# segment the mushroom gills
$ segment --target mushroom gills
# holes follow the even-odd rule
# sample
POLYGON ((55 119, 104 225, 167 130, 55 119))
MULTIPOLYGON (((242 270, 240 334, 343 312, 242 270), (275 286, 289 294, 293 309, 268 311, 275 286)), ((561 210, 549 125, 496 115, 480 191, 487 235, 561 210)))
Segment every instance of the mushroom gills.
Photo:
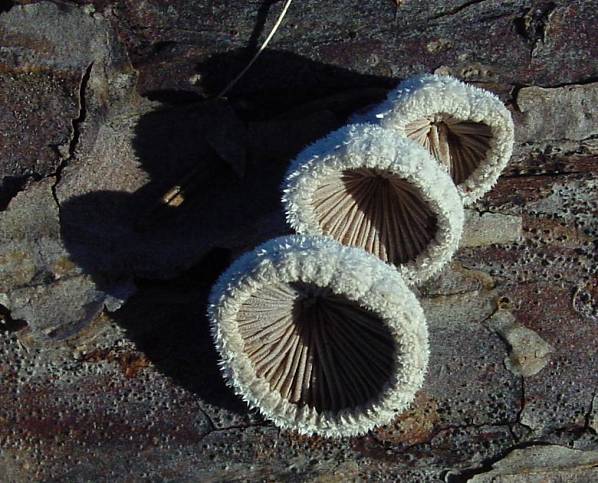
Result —
POLYGON ((483 123, 460 120, 448 114, 437 114, 428 118, 420 119, 407 124, 405 128, 406 136, 416 141, 423 146, 438 160, 447 166, 456 185, 461 184, 472 174, 485 159, 490 148, 490 142, 492 135, 490 127, 483 123))
POLYGON ((366 168, 358 168, 343 171, 325 178, 315 191, 312 201, 316 217, 323 233, 332 237, 344 245, 356 246, 376 255, 384 261, 396 265, 407 263, 416 259, 418 255, 424 251, 434 237, 437 227, 436 217, 416 186, 397 175, 385 170, 366 168))
POLYGON ((266 380, 271 390, 276 391, 290 403, 309 406, 321 412, 356 408, 378 399, 393 373, 396 348, 395 340, 390 331, 379 317, 343 296, 334 294, 330 289, 299 282, 291 283, 279 283, 263 287, 248 297, 239 310, 237 320, 247 355, 258 377, 266 380))

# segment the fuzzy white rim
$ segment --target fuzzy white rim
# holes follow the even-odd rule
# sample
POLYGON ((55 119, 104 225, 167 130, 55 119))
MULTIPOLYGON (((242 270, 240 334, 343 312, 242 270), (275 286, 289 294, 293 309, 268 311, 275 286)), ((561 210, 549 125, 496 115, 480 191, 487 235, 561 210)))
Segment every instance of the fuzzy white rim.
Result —
POLYGON ((497 96, 490 92, 462 82, 452 77, 426 74, 408 79, 390 92, 386 100, 362 118, 374 122, 417 140, 428 148, 443 165, 447 169, 455 167, 451 171, 465 206, 472 204, 492 188, 511 157, 514 138, 514 129, 511 115, 497 96))
POLYGON ((461 199, 449 175, 421 146, 389 129, 371 124, 357 124, 343 127, 305 149, 290 166, 283 187, 283 200, 289 224, 299 233, 329 236, 344 244, 363 248, 395 266, 408 283, 412 284, 424 281, 439 271, 452 257, 458 246, 463 224, 463 208, 461 199), (323 199, 329 194, 325 191, 333 192, 335 198, 323 199), (371 182, 374 177, 391 179, 371 182), (377 184, 371 191, 372 182, 377 184))
MULTIPOLYGON (((213 337, 221 359, 221 368, 228 383, 251 407, 257 408, 279 427, 291 429, 303 434, 317 434, 329 437, 342 437, 362 434, 377 426, 391 422, 397 414, 408 408, 422 384, 428 360, 428 335, 423 312, 417 300, 396 271, 365 251, 343 246, 327 238, 317 237, 289 236, 272 240, 239 258, 220 278, 212 290, 208 312, 213 337), (246 350, 246 342, 238 320, 245 320, 247 313, 239 313, 247 308, 246 301, 268 287, 278 287, 299 282, 323 288, 354 303, 378 317, 394 340, 397 349, 393 352, 392 370, 374 398, 357 405, 336 410, 327 409, 319 410, 312 405, 292 403, 277 390, 273 390, 267 379, 257 375, 255 365, 246 350)), ((371 354, 373 364, 376 354, 371 354)))

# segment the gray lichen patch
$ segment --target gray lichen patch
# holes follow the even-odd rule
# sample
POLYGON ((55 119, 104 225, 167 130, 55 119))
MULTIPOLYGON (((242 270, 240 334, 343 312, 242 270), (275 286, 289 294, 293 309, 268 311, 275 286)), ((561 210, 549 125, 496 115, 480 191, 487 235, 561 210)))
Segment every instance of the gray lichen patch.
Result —
POLYGON ((425 392, 437 402, 439 419, 438 428, 470 424, 475 425, 497 425, 516 422, 519 407, 520 391, 519 378, 506 369, 503 362, 505 353, 504 345, 499 336, 486 329, 482 322, 496 311, 496 290, 475 290, 469 292, 446 296, 440 295, 422 299, 421 302, 429 325, 431 354, 429 374, 424 385, 425 392))
POLYGON ((566 181, 557 181, 550 186, 550 190, 545 197, 531 202, 526 206, 526 211, 531 215, 543 219, 555 219, 563 223, 574 226, 584 234, 594 237, 598 235, 598 219, 595 215, 598 210, 598 201, 596 197, 596 190, 598 190, 598 182, 595 176, 589 176, 573 178, 566 181))
POLYGON ((106 19, 100 14, 90 15, 83 10, 70 5, 57 5, 45 0, 32 5, 16 6, 0 17, 0 42, 3 46, 0 61, 5 64, 17 66, 24 70, 42 67, 62 71, 79 71, 95 61, 108 65, 121 63, 127 58, 124 49, 116 49, 115 35, 106 19))
POLYGON ((554 348, 540 337, 537 333, 520 324, 511 313, 504 309, 500 309, 484 323, 490 328, 499 334, 509 345, 509 355, 505 360, 505 366, 512 372, 517 375, 528 377, 536 374, 544 368, 550 359, 550 354, 554 352, 554 348))
MULTIPOLYGON (((3 302, 11 312, 13 318, 27 320, 33 333, 43 338, 62 338, 79 330, 92 320, 107 304, 116 309, 122 302, 99 289, 93 279, 73 263, 61 240, 58 209, 51 192, 54 180, 50 178, 33 184, 24 192, 16 196, 5 211, 0 214, 0 261, 5 262, 0 265, 0 292, 3 302)), ((124 290, 121 295, 126 296, 128 290, 124 290)))
POLYGON ((598 451, 582 451, 554 445, 546 446, 532 446, 527 448, 514 450, 505 457, 492 465, 492 469, 476 475, 467 481, 473 483, 487 483, 499 481, 512 483, 547 482, 589 482, 598 480, 598 451))
POLYGON ((516 140, 520 143, 533 143, 563 140, 580 141, 598 135, 598 82, 585 85, 574 85, 556 88, 526 87, 519 90, 516 99, 517 106, 523 114, 523 118, 517 126, 516 133, 516 140))
POLYGON ((487 212, 483 213, 469 209, 465 209, 465 223, 462 237, 460 243, 460 247, 474 247, 485 246, 493 244, 507 244, 517 242, 522 238, 522 218, 519 216, 500 213, 487 212))
POLYGON ((421 285, 419 289, 423 297, 432 297, 440 295, 453 295, 482 290, 492 290, 495 286, 495 282, 489 274, 480 270, 469 269, 459 262, 453 261, 442 270, 439 275, 421 285))

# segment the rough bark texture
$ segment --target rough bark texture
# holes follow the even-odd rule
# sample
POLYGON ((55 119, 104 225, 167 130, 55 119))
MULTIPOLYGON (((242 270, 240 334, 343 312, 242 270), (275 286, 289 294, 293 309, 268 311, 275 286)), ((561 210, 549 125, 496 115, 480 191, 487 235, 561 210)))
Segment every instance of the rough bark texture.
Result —
POLYGON ((0 478, 10 481, 157 480, 346 480, 382 478, 423 481, 597 481, 597 273, 598 71, 596 33, 597 1, 451 0, 442 2, 353 0, 295 2, 270 48, 224 101, 213 98, 248 61, 281 9, 281 2, 184 0, 41 2, 24 0, 0 2, 0 478), (438 278, 418 290, 430 325, 432 356, 426 382, 411 410, 392 423, 363 437, 337 441, 302 437, 277 429, 244 406, 222 383, 204 314, 207 291, 221 270, 240 252, 286 230, 280 210, 279 184, 289 159, 305 145, 345 122, 348 117, 383 97, 387 89, 409 74, 433 71, 452 74, 498 93, 514 114, 517 142, 514 157, 495 188, 469 212, 462 246, 454 262, 438 278), (188 173, 182 205, 159 206, 159 197, 188 173))

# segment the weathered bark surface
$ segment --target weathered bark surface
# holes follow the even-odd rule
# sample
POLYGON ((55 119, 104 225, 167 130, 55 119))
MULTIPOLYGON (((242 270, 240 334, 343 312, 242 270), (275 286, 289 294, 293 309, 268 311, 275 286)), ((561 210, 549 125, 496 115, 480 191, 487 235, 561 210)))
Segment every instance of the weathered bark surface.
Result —
POLYGON ((386 478, 407 481, 491 481, 595 481, 598 444, 596 418, 597 286, 596 277, 598 114, 598 1, 420 1, 352 0, 295 2, 271 46, 224 101, 213 98, 245 65, 280 11, 281 2, 184 0, 41 2, 24 0, 0 3, 0 474, 2 480, 134 480, 329 479, 386 478), (235 256, 259 242, 287 231, 281 212, 279 186, 288 161, 301 147, 345 122, 355 112, 382 98, 389 87, 410 74, 435 71, 449 73, 498 93, 513 113, 518 141, 512 161, 494 189, 469 212, 463 244, 454 262, 435 280, 418 289, 430 325, 432 357, 426 383, 412 409, 390 425, 361 438, 332 441, 283 433, 246 408, 222 383, 204 314, 207 292, 217 276, 235 256), (155 207, 160 196, 191 171, 180 207, 155 207))

